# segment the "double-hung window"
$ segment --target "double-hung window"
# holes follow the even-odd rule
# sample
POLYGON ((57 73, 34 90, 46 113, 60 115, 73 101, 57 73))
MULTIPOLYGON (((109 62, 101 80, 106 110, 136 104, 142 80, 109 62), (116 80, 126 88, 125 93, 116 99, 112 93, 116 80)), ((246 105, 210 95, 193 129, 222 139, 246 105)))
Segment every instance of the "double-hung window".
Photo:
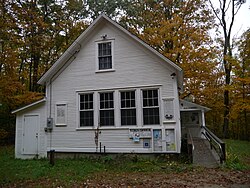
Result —
POLYGON ((93 93, 89 93, 87 94, 81 94, 80 97, 80 127, 93 126, 94 124, 94 117, 93 100, 93 93))
POLYGON ((136 104, 135 95, 135 91, 125 91, 120 93, 121 105, 121 125, 136 125, 136 104))
POLYGON ((144 90, 142 91, 143 99, 143 121, 144 125, 149 125, 160 124, 159 115, 159 104, 158 93, 158 89, 147 89, 149 90, 144 90))
POLYGON ((100 126, 114 126, 114 99, 113 92, 103 92, 105 93, 100 93, 100 126))
POLYGON ((98 43, 98 64, 99 70, 103 70, 110 69, 114 68, 112 66, 112 42, 101 42, 103 43, 98 43))

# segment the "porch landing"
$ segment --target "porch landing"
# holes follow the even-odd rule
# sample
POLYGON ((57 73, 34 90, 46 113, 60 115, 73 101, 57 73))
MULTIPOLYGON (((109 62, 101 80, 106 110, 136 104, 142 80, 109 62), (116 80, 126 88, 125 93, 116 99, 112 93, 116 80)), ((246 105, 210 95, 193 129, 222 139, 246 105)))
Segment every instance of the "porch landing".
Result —
POLYGON ((216 157, 216 156, 210 148, 209 142, 206 139, 198 138, 193 137, 194 150, 193 153, 193 164, 197 166, 201 166, 209 168, 214 168, 218 167, 220 162, 219 157, 216 157))

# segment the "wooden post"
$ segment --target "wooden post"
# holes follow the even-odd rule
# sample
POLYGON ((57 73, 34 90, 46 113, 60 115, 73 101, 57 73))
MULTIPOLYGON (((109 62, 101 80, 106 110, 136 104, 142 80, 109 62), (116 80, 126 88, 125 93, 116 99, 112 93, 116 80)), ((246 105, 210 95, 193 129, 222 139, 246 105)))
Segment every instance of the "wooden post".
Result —
POLYGON ((49 154, 50 158, 50 163, 53 167, 55 163, 54 157, 55 159, 55 150, 50 150, 50 156, 49 154))

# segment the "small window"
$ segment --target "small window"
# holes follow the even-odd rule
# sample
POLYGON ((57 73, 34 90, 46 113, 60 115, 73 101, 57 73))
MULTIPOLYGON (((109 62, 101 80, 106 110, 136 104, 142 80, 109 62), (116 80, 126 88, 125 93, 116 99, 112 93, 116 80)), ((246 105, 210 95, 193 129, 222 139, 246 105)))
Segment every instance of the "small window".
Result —
POLYGON ((158 89, 151 89, 149 90, 143 90, 143 121, 144 125, 151 125, 158 124, 160 123, 159 116, 159 104, 158 93, 158 89))
POLYGON ((94 124, 94 117, 93 100, 93 93, 89 93, 91 94, 81 94, 80 97, 80 127, 93 126, 94 124))
POLYGON ((55 120, 55 124, 58 125, 66 125, 67 123, 67 105, 65 104, 56 104, 56 111, 55 118, 56 116, 55 120))
POLYGON ((100 93, 100 126, 114 126, 114 105, 113 92, 107 92, 103 93, 100 93))
POLYGON ((102 43, 98 43, 98 62, 99 70, 103 70, 110 69, 114 68, 112 66, 112 43, 110 42, 106 42, 102 43))
POLYGON ((121 125, 136 125, 136 106, 135 95, 135 91, 125 91, 120 93, 121 95, 121 125))

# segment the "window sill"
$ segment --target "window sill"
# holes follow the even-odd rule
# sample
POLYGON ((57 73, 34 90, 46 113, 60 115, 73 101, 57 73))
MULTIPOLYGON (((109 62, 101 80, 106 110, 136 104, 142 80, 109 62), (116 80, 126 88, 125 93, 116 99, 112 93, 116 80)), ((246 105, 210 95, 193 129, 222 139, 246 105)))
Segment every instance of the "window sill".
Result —
POLYGON ((55 127, 66 127, 68 125, 66 124, 55 124, 55 127))
POLYGON ((103 70, 96 70, 95 73, 99 73, 110 72, 115 72, 115 69, 105 69, 103 70))
POLYGON ((96 128, 92 127, 79 127, 75 129, 78 131, 87 130, 96 130, 96 128))
POLYGON ((176 123, 176 121, 174 120, 166 120, 168 121, 163 121, 163 124, 169 124, 176 123))

